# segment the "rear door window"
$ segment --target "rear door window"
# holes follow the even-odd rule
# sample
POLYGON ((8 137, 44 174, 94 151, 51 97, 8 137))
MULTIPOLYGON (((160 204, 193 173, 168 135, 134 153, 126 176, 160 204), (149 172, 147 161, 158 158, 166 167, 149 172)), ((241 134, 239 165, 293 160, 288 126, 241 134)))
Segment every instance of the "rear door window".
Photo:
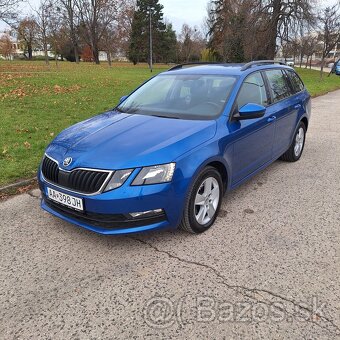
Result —
POLYGON ((271 93, 272 97, 273 103, 277 102, 290 96, 291 95, 291 91, 288 85, 285 77, 281 69, 274 69, 272 70, 267 70, 265 71, 267 76, 271 93))
POLYGON ((297 93, 304 90, 304 85, 303 83, 297 74, 293 71, 289 71, 287 70, 286 72, 289 79, 293 88, 294 92, 297 93))

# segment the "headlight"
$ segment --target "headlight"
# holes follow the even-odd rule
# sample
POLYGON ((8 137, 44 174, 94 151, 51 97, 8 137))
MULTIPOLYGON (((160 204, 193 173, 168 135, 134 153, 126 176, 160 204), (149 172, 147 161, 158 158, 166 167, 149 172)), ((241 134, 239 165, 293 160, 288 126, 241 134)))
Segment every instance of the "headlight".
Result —
POLYGON ((124 170, 121 170, 115 171, 112 177, 106 186, 104 192, 106 192, 117 188, 123 185, 130 175, 132 173, 133 169, 128 169, 124 170))
POLYGON ((154 184, 170 182, 172 179, 174 173, 175 167, 175 163, 170 163, 168 164, 158 165, 146 167, 142 168, 142 169, 137 176, 133 182, 132 185, 137 185, 154 184))

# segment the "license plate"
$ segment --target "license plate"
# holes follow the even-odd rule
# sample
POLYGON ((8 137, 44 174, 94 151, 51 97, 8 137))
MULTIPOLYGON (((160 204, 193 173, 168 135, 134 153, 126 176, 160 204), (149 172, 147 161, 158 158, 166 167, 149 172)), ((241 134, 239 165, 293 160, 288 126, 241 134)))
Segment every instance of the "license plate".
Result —
POLYGON ((48 198, 52 200, 53 201, 71 208, 77 210, 82 211, 84 210, 83 205, 83 200, 77 197, 72 196, 55 190, 48 187, 47 186, 47 190, 48 198))

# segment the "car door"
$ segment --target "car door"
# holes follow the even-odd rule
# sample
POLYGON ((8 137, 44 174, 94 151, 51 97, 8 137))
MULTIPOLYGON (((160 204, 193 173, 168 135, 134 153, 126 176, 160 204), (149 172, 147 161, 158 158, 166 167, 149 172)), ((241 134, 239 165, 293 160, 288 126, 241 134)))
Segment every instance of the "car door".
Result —
POLYGON ((266 110, 264 117, 244 120, 238 120, 233 117, 238 113, 240 108, 247 104, 252 103, 267 106, 269 96, 261 72, 255 72, 248 76, 244 81, 241 87, 236 100, 231 118, 228 123, 229 132, 233 140, 232 169, 232 186, 236 186, 240 182, 267 163, 272 159, 272 148, 274 136, 275 124, 275 120, 266 110))
POLYGON ((275 136, 273 146, 273 157, 280 157, 289 147, 291 143, 292 137, 296 127, 298 112, 301 106, 298 96, 295 96, 286 74, 283 69, 272 69, 264 71, 267 78, 269 87, 270 88, 272 104, 267 109, 269 114, 276 117, 275 136))

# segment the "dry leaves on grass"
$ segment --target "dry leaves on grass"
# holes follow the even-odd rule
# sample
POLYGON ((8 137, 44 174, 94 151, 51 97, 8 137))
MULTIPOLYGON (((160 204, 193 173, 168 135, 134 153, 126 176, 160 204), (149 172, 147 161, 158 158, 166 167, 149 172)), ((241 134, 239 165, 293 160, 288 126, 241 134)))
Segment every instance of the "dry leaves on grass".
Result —
POLYGON ((0 73, 0 86, 4 88, 8 87, 12 87, 18 85, 22 85, 22 79, 27 79, 33 77, 33 74, 15 74, 0 73))
POLYGON ((49 86, 45 86, 41 88, 40 87, 36 87, 29 84, 28 85, 20 87, 13 89, 10 91, 1 95, 0 96, 1 99, 3 100, 7 98, 19 98, 19 99, 36 94, 58 94, 56 95, 62 94, 73 93, 79 91, 81 88, 81 86, 77 84, 68 87, 56 85, 52 86, 54 87, 49 86))
POLYGON ((26 141, 23 143, 26 149, 30 149, 31 148, 31 144, 28 142, 26 141))
POLYGON ((31 132, 27 129, 16 129, 16 133, 20 133, 18 134, 25 133, 29 133, 31 132))
POLYGON ((36 72, 38 71, 43 72, 50 71, 48 67, 47 66, 43 64, 39 64, 35 62, 31 63, 23 62, 25 63, 9 63, 8 62, 0 64, 0 72, 8 72, 19 73, 24 74, 22 73, 36 72))
POLYGON ((25 97, 28 96, 28 95, 25 89, 20 87, 12 90, 7 93, 0 95, 0 99, 3 100, 7 98, 18 98, 20 99, 25 97))
POLYGON ((65 87, 57 85, 54 86, 53 90, 55 94, 57 94, 70 93, 79 91, 81 87, 78 85, 76 84, 69 87, 65 87))

